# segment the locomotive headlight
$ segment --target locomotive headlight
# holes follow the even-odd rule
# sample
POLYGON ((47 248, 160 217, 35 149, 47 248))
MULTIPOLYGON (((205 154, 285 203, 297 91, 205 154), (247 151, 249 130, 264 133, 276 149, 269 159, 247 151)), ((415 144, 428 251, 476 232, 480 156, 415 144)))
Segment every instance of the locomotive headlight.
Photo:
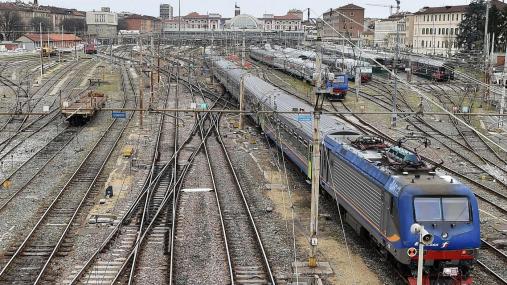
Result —
POLYGON ((444 239, 447 239, 448 238, 448 234, 449 233, 446 232, 442 233, 441 237, 444 239))

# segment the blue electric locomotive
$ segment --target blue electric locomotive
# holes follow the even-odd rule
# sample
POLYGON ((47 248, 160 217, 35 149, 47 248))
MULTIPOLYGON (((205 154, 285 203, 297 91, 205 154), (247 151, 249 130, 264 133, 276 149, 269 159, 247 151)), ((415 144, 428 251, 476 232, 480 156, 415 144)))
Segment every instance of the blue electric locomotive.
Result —
MULTIPOLYGON (((321 115, 321 132, 324 139, 321 156, 321 185, 339 204, 349 224, 359 233, 369 236, 387 256, 393 258, 406 272, 406 276, 411 283, 415 282, 418 237, 410 232, 410 227, 415 223, 422 224, 435 238, 432 244, 428 245, 424 253, 425 285, 434 280, 445 282, 440 284, 471 284, 470 273, 480 245, 480 227, 477 201, 471 190, 453 178, 439 173, 421 161, 417 155, 399 146, 387 146, 377 137, 367 137, 358 130, 333 116, 321 115)), ((256 111, 290 111, 294 109, 312 111, 313 107, 299 100, 257 77, 241 69, 233 63, 216 56, 212 56, 207 52, 207 61, 213 60, 214 74, 229 92, 238 98, 240 78, 244 78, 246 109, 253 112, 252 118, 302 172, 308 175, 311 164, 312 122, 298 122, 296 114, 257 115, 256 111)))
POLYGON ((346 74, 342 73, 343 74, 334 74, 333 76, 334 78, 325 81, 325 90, 324 94, 328 96, 329 100, 344 100, 349 88, 348 85, 348 77, 346 74))

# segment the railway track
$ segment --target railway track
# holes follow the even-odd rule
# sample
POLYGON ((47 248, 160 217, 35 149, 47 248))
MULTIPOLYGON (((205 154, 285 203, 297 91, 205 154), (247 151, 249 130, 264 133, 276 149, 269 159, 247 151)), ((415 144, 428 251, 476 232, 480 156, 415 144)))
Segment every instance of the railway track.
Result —
POLYGON ((20 166, 11 174, 4 178, 1 185, 5 185, 6 181, 14 181, 13 186, 5 189, 2 192, 0 196, 0 214, 6 206, 19 194, 44 170, 46 166, 54 160, 61 152, 79 133, 80 129, 70 128, 65 129, 38 151, 28 160, 20 166))
POLYGON ((507 257, 506 253, 499 250, 487 241, 483 239, 481 241, 481 253, 480 251, 481 259, 477 260, 477 264, 496 279, 499 282, 503 284, 507 284, 507 257))
MULTIPOLYGON (((23 157, 26 153, 26 148, 37 149, 39 143, 41 148, 45 146, 43 143, 48 140, 48 133, 53 133, 55 128, 57 135, 66 130, 67 125, 60 127, 64 120, 59 120, 60 115, 59 108, 55 108, 46 115, 22 127, 7 141, 5 141, 1 148, 0 155, 0 161, 5 161, 10 156, 23 157)), ((72 89, 76 82, 70 79, 62 88, 65 89, 72 89)), ((62 99, 67 100, 72 100, 72 92, 70 92, 62 99)), ((54 98, 52 104, 56 103, 56 98, 54 98)), ((2 176, 3 182, 4 182, 6 178, 2 176)))
MULTIPOLYGON (((0 160, 4 159, 9 154, 15 150, 23 144, 27 142, 27 139, 37 134, 40 134, 42 130, 55 121, 59 116, 59 106, 55 107, 55 105, 59 97, 54 94, 49 98, 44 99, 50 108, 50 110, 47 114, 35 116, 30 120, 30 115, 23 116, 22 121, 16 124, 15 116, 11 117, 4 127, 9 126, 9 125, 13 128, 10 132, 11 134, 7 136, 4 140, 0 142, 0 160)), ((43 84, 48 84, 48 88, 42 86, 35 94, 39 92, 44 93, 36 100, 36 104, 42 101, 46 94, 50 92, 52 85, 48 83, 55 81, 52 79, 47 81, 43 84)), ((69 80, 62 88, 62 90, 69 89, 76 83, 74 80, 69 80)), ((64 69, 64 71, 55 75, 59 81, 67 72, 64 72, 68 69, 64 69)), ((68 92, 68 96, 65 96, 61 99, 69 98, 72 96, 72 92, 68 92)), ((69 65, 73 68, 74 68, 74 65, 69 65)), ((79 76, 75 78, 81 79, 79 76)), ((29 98, 30 101, 33 98, 29 98)))
MULTIPOLYGON (((452 174, 462 178, 475 186, 475 193, 478 198, 492 206, 502 214, 507 216, 507 209, 501 206, 507 204, 506 196, 493 187, 480 182, 476 179, 472 178, 461 172, 442 165, 439 167, 452 174), (489 196, 493 193, 493 197, 489 196)), ((482 245, 481 249, 486 250, 486 254, 478 259, 478 264, 489 274, 494 277, 503 284, 507 284, 505 272, 507 257, 505 252, 496 248, 482 238, 482 245)), ((375 135, 384 138, 392 143, 396 143, 397 140, 387 135, 383 132, 357 115, 352 115, 355 120, 351 120, 345 115, 338 115, 340 117, 366 134, 375 135)), ((391 110, 391 102, 382 99, 381 96, 372 96, 366 93, 360 92, 362 97, 383 108, 389 111, 391 110)), ((435 134, 440 134, 454 140, 454 139, 433 127, 429 130, 418 128, 422 133, 434 138, 435 134)), ((300 96, 293 91, 281 86, 268 78, 267 79, 274 85, 299 98, 311 104, 308 98, 300 96)), ((343 111, 330 101, 332 111, 343 111)), ((461 157, 479 169, 483 169, 466 157, 461 157)), ((346 106, 344 102, 340 102, 346 112, 352 112, 352 110, 346 106)), ((398 105, 398 109, 403 109, 409 107, 408 103, 401 101, 405 106, 398 105)), ((426 157, 422 157, 434 165, 439 163, 426 157)), ((426 122, 414 122, 410 119, 410 123, 415 126, 426 122)), ((457 149, 449 148, 449 150, 461 156, 457 149)), ((388 88, 385 91, 378 89, 380 95, 386 91, 390 93, 388 88)), ((462 148, 468 146, 460 144, 462 148)))
POLYGON ((211 161, 211 167, 214 171, 216 177, 220 172, 220 179, 216 179, 217 198, 220 202, 221 208, 222 223, 224 224, 231 255, 230 257, 233 269, 233 283, 244 284, 276 284, 274 275, 264 247, 263 242, 258 229, 254 218, 250 210, 251 206, 248 201, 244 190, 239 180, 221 134, 217 123, 216 131, 217 141, 211 141, 209 146, 213 149, 221 148, 223 155, 215 155, 211 161), (243 210, 238 209, 237 205, 242 205, 243 210), (224 175, 224 168, 227 169, 228 174, 224 175), (230 185, 235 185, 235 187, 230 187, 230 185))
MULTIPOLYGON (((175 175, 176 168, 174 162, 178 152, 186 145, 193 135, 191 135, 179 146, 177 142, 177 137, 175 133, 174 147, 176 151, 171 157, 167 152, 160 156, 154 155, 152 163, 152 175, 146 179, 140 194, 127 212, 101 245, 84 264, 74 272, 68 282, 72 284, 92 282, 99 280, 110 283, 119 281, 132 282, 137 275, 138 270, 145 270, 143 266, 136 266, 143 261, 145 251, 149 252, 149 247, 166 247, 166 242, 161 243, 161 238, 167 238, 167 222, 170 217, 165 209, 169 206, 168 200, 174 191, 175 175), (156 239, 157 245, 147 243, 151 240, 156 239), (110 252, 116 252, 113 256, 110 252)), ((168 142, 164 139, 160 139, 161 148, 157 152, 163 151, 171 148, 171 144, 164 146, 168 142)), ((190 133, 195 133, 196 127, 195 125, 190 133)), ((164 136, 163 132, 158 138, 164 136)))
MULTIPOLYGON (((86 156, 82 163, 65 184, 29 233, 22 241, 9 255, 7 262, 3 264, 0 273, 0 282, 4 283, 27 282, 36 284, 42 282, 42 278, 49 263, 62 246, 76 216, 91 192, 106 163, 124 132, 130 120, 119 120, 115 119, 109 125, 107 129, 86 156)), ((131 108, 136 106, 130 98, 124 97, 123 106, 131 108)))

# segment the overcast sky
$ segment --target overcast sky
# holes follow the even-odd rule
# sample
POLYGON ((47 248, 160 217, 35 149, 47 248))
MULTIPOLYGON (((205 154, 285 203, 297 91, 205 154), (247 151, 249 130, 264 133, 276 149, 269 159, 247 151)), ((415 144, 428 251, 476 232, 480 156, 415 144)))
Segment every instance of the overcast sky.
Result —
MULTIPOLYGON (((211 12, 217 12, 225 17, 229 17, 233 16, 234 10, 234 4, 236 1, 241 8, 242 13, 250 14, 258 17, 265 13, 273 13, 277 15, 284 15, 288 9, 293 8, 304 9, 311 5, 312 11, 312 17, 319 16, 326 10, 332 7, 334 8, 351 3, 364 7, 366 12, 366 17, 385 17, 389 15, 389 8, 385 7, 369 6, 365 4, 390 5, 395 5, 395 0, 358 0, 354 1, 328 0, 181 0, 181 11, 182 15, 194 11, 204 14, 211 12)), ((79 9, 89 11, 94 9, 98 10, 103 6, 107 6, 117 12, 126 11, 155 16, 159 15, 158 9, 160 3, 168 3, 175 7, 175 17, 177 13, 178 0, 71 0, 39 0, 39 4, 79 9)), ((401 0, 401 10, 414 12, 425 6, 434 6, 457 5, 468 4, 471 0, 401 0)))

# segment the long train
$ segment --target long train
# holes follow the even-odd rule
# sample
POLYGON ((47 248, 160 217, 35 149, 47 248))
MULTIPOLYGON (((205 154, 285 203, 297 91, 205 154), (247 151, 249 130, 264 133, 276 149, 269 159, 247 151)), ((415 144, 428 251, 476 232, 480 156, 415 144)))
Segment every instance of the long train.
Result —
MULTIPOLYGON (((250 47, 250 56, 251 58, 295 76, 315 85, 316 66, 314 61, 292 56, 291 54, 283 51, 271 49, 263 49, 255 47, 250 47)), ((328 95, 330 99, 343 100, 348 92, 348 77, 342 73, 332 73, 326 64, 322 64, 321 69, 322 70, 323 88, 322 93, 328 95)))
MULTIPOLYGON (((424 78, 436 81, 445 81, 454 80, 455 76, 454 69, 454 64, 448 61, 439 59, 434 59, 423 55, 401 54, 396 67, 399 70, 403 71, 407 68, 411 68, 413 74, 424 78)), ((389 52, 382 52, 366 49, 362 49, 361 53, 361 57, 365 60, 374 65, 374 71, 382 71, 375 62, 376 61, 391 69, 393 68, 394 54, 389 52)), ((332 44, 326 44, 323 48, 324 53, 328 55, 340 55, 342 54, 347 57, 353 57, 360 53, 357 49, 347 46, 332 44)))
MULTIPOLYGON (((419 236, 411 233, 410 227, 416 223, 423 225, 434 237, 434 241, 424 248, 424 284, 472 284, 471 272, 480 246, 480 226, 477 200, 471 190, 452 177, 436 172, 434 168, 421 161, 418 155, 400 146, 388 146, 380 138, 364 136, 361 132, 332 116, 323 114, 321 118, 321 133, 323 138, 321 157, 321 187, 337 201, 349 224, 360 234, 369 237, 388 258, 393 260, 412 285, 416 282, 419 236)), ((298 122, 298 114, 257 114, 256 111, 289 111, 294 109, 312 111, 313 107, 240 68, 235 64, 207 51, 206 56, 207 61, 213 61, 213 74, 234 97, 238 98, 240 77, 244 78, 246 110, 252 113, 251 117, 303 173, 309 176, 311 165, 312 122, 298 122)))
MULTIPOLYGON (((355 81, 356 73, 358 67, 360 71, 360 75, 361 83, 366 83, 372 80, 373 67, 370 63, 359 59, 347 58, 327 53, 322 55, 322 59, 323 63, 329 66, 331 71, 338 72, 347 73, 349 81, 355 81)), ((315 61, 316 57, 316 51, 289 48, 284 49, 284 51, 287 55, 292 57, 304 59, 309 59, 315 61)))

